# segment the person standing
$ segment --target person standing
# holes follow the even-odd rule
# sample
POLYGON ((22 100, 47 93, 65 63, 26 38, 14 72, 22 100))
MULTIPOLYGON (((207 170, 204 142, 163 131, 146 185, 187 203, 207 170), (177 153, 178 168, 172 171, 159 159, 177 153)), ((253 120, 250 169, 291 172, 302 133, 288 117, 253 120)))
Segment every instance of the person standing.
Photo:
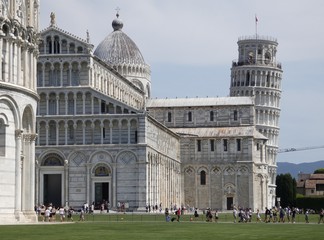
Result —
POLYGON ((85 216, 85 212, 83 208, 82 207, 80 213, 80 217, 79 221, 84 221, 85 219, 84 214, 85 216))
POLYGON ((294 206, 292 209, 292 223, 295 223, 296 212, 296 208, 294 206))
POLYGON ((215 211, 215 221, 217 224, 219 217, 219 215, 217 209, 215 211))
POLYGON ((178 210, 176 212, 177 217, 177 221, 180 222, 181 210, 179 207, 178 210))
POLYGON ((322 222, 324 223, 324 210, 322 209, 321 208, 319 215, 319 219, 318 223, 319 225, 321 221, 322 222))
POLYGON ((195 208, 194 215, 195 219, 197 219, 199 217, 198 210, 199 209, 195 208))
POLYGON ((60 221, 63 222, 65 218, 65 211, 62 205, 59 209, 60 221))
POLYGON ((235 206, 233 209, 233 213, 234 223, 236 223, 237 219, 237 210, 235 206))
POLYGON ((309 211, 310 210, 306 209, 305 214, 305 222, 308 223, 309 223, 309 211))
POLYGON ((261 222, 261 218, 259 209, 257 209, 256 218, 256 222, 261 222))

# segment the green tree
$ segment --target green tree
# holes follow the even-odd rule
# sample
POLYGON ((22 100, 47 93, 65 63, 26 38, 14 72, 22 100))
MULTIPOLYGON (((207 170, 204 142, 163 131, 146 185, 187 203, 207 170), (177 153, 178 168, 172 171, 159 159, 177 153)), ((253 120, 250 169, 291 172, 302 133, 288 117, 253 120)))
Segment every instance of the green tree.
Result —
POLYGON ((314 174, 324 174, 324 168, 320 168, 316 170, 315 169, 314 174))
POLYGON ((276 186, 277 184, 276 192, 276 196, 281 198, 280 199, 281 201, 280 205, 284 207, 288 206, 292 207, 295 206, 296 202, 296 180, 292 178, 292 177, 288 172, 287 174, 283 174, 277 175, 276 180, 276 186))

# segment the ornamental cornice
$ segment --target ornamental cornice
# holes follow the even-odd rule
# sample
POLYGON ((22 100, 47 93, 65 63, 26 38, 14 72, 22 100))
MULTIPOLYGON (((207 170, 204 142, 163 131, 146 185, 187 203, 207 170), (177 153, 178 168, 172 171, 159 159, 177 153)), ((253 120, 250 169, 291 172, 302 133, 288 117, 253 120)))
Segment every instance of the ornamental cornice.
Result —
POLYGON ((0 82, 0 88, 6 89, 10 91, 21 92, 22 92, 27 95, 33 98, 37 101, 39 101, 39 96, 36 91, 20 86, 5 82, 0 82))

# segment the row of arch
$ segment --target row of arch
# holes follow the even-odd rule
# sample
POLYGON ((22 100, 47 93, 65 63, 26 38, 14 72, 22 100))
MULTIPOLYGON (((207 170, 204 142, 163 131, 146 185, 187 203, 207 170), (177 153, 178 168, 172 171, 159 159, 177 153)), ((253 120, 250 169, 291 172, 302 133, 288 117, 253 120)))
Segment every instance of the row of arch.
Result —
MULTIPOLYGON (((4 35, 8 37, 13 37, 22 41, 23 42, 27 42, 30 44, 35 44, 36 42, 36 33, 34 28, 26 28, 22 25, 15 21, 10 21, 9 19, 5 19, 0 22, 0 30, 2 35, 4 35)), ((0 12, 5 13, 5 10, 0 12)), ((3 5, 0 7, 4 7, 3 5)), ((33 48, 35 47, 34 45, 33 48)))
POLYGON ((110 164, 120 163, 125 164, 126 160, 124 159, 128 159, 127 163, 134 163, 138 162, 138 157, 136 153, 132 151, 127 150, 123 150, 119 152, 115 155, 107 151, 102 150, 93 152, 89 155, 82 151, 74 151, 70 152, 67 156, 61 151, 57 150, 48 150, 44 152, 37 156, 37 167, 46 166, 50 167, 53 166, 72 166, 74 167, 87 165, 92 164, 92 168, 94 171, 94 166, 101 166, 103 165, 111 170, 110 164))
MULTIPOLYGON (((2 57, 0 59, 0 80, 13 84, 20 86, 36 91, 36 83, 34 80, 36 77, 36 72, 34 67, 36 64, 37 49, 33 43, 33 39, 28 40, 32 42, 30 43, 23 40, 22 37, 24 38, 28 37, 26 36, 19 37, 18 27, 14 29, 10 29, 6 24, 2 22, 2 33, 8 37, 0 37, 0 52, 2 53, 2 57), (9 32, 12 30, 16 31, 13 33, 9 32)), ((34 37, 33 32, 28 32, 30 38, 34 37)))
POLYGON ((87 61, 66 61, 62 62, 38 62, 37 67, 37 87, 46 87, 57 86, 61 87, 66 86, 71 86, 88 85, 89 71, 89 65, 87 61))
POLYGON ((138 123, 137 119, 131 118, 122 118, 118 119, 106 119, 62 120, 39 120, 37 123, 37 128, 39 136, 37 140, 37 145, 71 145, 78 144, 76 145, 89 144, 136 144, 138 136, 138 123))
POLYGON ((140 77, 145 78, 149 80, 151 77, 150 67, 147 65, 129 64, 123 64, 121 65, 113 65, 112 67, 118 71, 121 75, 127 77, 125 78, 134 77, 140 77))
POLYGON ((281 75, 282 74, 277 71, 265 71, 245 70, 233 70, 232 73, 232 77, 231 86, 234 87, 244 86, 261 87, 273 88, 277 89, 281 89, 281 75))
MULTIPOLYGON (((144 102, 144 97, 140 91, 131 86, 119 78, 118 78, 112 73, 96 64, 95 63, 93 69, 89 68, 89 65, 87 61, 74 61, 70 62, 66 61, 62 62, 42 62, 40 61, 37 66, 38 68, 37 73, 37 83, 39 87, 47 87, 82 86, 87 86, 89 85, 100 92, 138 109, 142 109, 144 102)), ((144 86, 141 90, 145 91, 144 86)))
POLYGON ((216 175, 222 175, 220 174, 228 175, 232 175, 236 174, 241 175, 248 175, 251 173, 251 169, 247 166, 241 165, 234 166, 236 165, 228 165, 222 166, 215 165, 211 166, 195 166, 197 167, 192 166, 188 166, 183 169, 184 173, 188 175, 200 175, 203 171, 205 175, 213 174, 216 175))
POLYGON ((93 88, 124 103, 129 105, 137 109, 142 109, 144 106, 145 95, 140 88, 135 88, 129 84, 130 82, 121 78, 118 78, 115 76, 103 66, 95 62, 93 66, 93 72, 91 68, 92 82, 90 84, 93 88))
POLYGON ((241 90, 243 88, 239 88, 240 90, 235 90, 238 89, 237 87, 231 87, 230 92, 231 96, 255 96, 255 105, 260 106, 268 106, 273 107, 279 109, 280 105, 281 93, 277 91, 256 91, 252 89, 249 88, 245 90, 241 90))
POLYGON ((74 115, 97 114, 121 114, 134 113, 132 110, 124 106, 120 106, 115 103, 111 102, 107 102, 99 98, 94 96, 91 92, 86 91, 84 92, 75 90, 75 92, 69 91, 45 92, 39 91, 40 101, 38 107, 38 115, 74 115))
POLYGON ((263 125, 277 127, 279 126, 279 123, 280 111, 276 110, 268 109, 256 109, 256 113, 255 120, 257 125, 263 125))
POLYGON ((39 45, 39 50, 41 54, 88 54, 89 52, 89 47, 84 45, 86 44, 85 43, 81 44, 79 43, 84 40, 79 38, 80 42, 63 38, 59 35, 45 35, 39 45))

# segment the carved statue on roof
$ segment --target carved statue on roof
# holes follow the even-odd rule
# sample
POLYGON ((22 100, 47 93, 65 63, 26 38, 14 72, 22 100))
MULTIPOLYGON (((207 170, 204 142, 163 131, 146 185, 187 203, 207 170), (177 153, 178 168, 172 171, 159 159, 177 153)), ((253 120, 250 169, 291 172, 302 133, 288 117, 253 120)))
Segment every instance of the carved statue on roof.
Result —
POLYGON ((55 17, 55 13, 53 12, 52 11, 50 15, 51 21, 50 22, 51 26, 55 26, 56 24, 55 17))

